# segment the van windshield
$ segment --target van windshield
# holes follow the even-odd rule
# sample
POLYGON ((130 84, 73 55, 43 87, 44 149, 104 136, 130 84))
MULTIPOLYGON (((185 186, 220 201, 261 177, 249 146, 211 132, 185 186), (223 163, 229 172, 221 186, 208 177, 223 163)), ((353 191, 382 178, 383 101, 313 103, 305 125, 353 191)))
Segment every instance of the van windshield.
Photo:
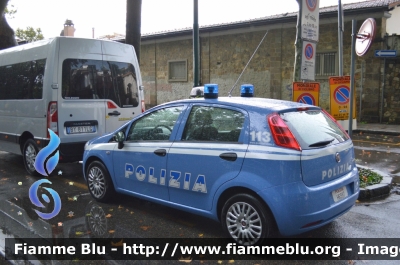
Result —
POLYGON ((96 60, 78 59, 67 59, 63 61, 62 76, 62 97, 65 99, 108 99, 113 101, 121 108, 137 107, 139 103, 135 70, 133 65, 129 63, 96 60))

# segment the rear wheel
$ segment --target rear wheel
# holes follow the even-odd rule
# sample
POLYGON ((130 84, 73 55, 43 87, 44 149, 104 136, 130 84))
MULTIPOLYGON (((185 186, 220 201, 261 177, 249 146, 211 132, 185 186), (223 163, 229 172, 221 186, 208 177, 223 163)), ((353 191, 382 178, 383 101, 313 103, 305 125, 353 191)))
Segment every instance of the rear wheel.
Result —
POLYGON ((40 174, 36 171, 35 164, 36 157, 39 151, 39 149, 37 145, 33 139, 28 139, 24 144, 22 151, 24 165, 26 170, 30 175, 35 176, 39 176, 40 174))
POLYGON ((99 161, 94 161, 89 164, 86 172, 87 180, 88 187, 91 194, 97 201, 104 202, 109 201, 115 194, 114 187, 110 176, 108 171, 104 165, 104 164, 99 161))
POLYGON ((237 194, 226 201, 221 213, 221 222, 225 232, 240 245, 258 245, 272 232, 273 226, 273 222, 268 210, 266 208, 260 201, 251 195, 247 194, 237 194))

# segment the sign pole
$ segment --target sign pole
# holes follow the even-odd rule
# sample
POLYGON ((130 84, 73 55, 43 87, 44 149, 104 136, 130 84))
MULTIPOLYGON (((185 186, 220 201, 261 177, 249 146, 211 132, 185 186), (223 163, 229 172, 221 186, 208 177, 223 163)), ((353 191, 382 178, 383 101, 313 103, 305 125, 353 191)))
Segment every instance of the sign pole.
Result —
POLYGON ((343 36, 344 26, 343 19, 344 21, 343 14, 343 9, 342 5, 341 0, 338 0, 338 33, 339 59, 339 76, 343 76, 343 36))
POLYGON ((354 88, 355 64, 355 48, 356 30, 355 32, 357 20, 352 20, 352 33, 351 58, 351 70, 350 77, 351 75, 350 88, 350 101, 349 120, 348 133, 351 139, 352 135, 353 115, 353 107, 354 101, 353 103, 354 93, 354 88))

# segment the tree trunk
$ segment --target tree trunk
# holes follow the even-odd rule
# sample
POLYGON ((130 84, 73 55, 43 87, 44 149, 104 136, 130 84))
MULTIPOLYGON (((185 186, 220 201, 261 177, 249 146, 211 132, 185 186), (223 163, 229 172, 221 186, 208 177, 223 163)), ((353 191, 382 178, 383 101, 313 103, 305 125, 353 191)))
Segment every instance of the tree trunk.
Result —
POLYGON ((132 46, 134 47, 139 63, 140 61, 140 55, 141 33, 141 12, 142 0, 127 0, 126 26, 126 41, 125 39, 126 44, 134 45, 132 46))
POLYGON ((15 35, 13 30, 8 24, 5 17, 5 9, 9 0, 0 0, 0 50, 4 49, 18 45, 15 39, 15 35))

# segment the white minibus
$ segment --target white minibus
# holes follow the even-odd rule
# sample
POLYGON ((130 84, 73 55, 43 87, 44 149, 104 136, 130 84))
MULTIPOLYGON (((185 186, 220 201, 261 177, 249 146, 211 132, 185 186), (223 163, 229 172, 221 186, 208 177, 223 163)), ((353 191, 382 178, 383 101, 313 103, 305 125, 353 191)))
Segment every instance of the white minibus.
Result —
POLYGON ((32 175, 37 175, 34 164, 37 153, 48 144, 50 139, 48 129, 52 130, 60 137, 59 154, 59 162, 68 162, 81 161, 85 143, 92 138, 103 135, 114 130, 144 111, 144 99, 142 81, 137 58, 133 46, 112 41, 66 37, 57 37, 51 39, 25 44, 0 51, 0 150, 16 154, 22 154, 26 170, 32 175))

